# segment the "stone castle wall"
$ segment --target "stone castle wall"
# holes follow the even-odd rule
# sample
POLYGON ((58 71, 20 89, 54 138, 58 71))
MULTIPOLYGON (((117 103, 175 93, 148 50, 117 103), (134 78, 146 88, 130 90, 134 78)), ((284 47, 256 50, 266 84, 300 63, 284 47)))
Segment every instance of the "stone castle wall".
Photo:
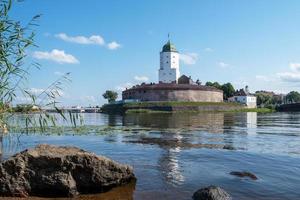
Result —
POLYGON ((170 89, 157 89, 153 90, 149 89, 131 89, 123 92, 122 96, 123 100, 126 99, 138 99, 142 101, 176 101, 197 102, 223 102, 223 94, 221 91, 199 90, 194 90, 190 89, 186 90, 182 90, 178 89, 174 90, 170 89))

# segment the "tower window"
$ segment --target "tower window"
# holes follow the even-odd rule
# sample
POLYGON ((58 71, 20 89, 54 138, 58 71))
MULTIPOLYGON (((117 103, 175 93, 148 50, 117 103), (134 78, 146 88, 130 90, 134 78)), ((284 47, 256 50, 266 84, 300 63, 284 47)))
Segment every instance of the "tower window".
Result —
POLYGON ((168 61, 165 62, 168 63, 168 61))

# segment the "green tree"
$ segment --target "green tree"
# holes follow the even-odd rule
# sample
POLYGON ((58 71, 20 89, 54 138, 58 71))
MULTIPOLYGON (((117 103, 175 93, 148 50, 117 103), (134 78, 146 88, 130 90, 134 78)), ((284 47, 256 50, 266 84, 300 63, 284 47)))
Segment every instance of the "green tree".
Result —
POLYGON ((229 99, 228 98, 233 96, 235 92, 235 90, 232 84, 230 83, 225 83, 227 84, 223 84, 221 87, 221 88, 223 91, 223 95, 225 100, 229 99))
POLYGON ((264 92, 256 92, 255 96, 257 97, 257 105, 261 107, 265 107, 270 105, 273 104, 273 99, 271 95, 263 93, 264 92))
POLYGON ((282 104, 283 103, 283 99, 281 95, 274 95, 272 98, 272 103, 275 105, 282 104))
POLYGON ((300 103, 300 96, 299 92, 295 91, 293 91, 289 92, 286 96, 286 100, 290 103, 300 103))
POLYGON ((204 84, 207 86, 212 86, 213 84, 213 83, 209 81, 204 84))
POLYGON ((217 82, 213 82, 208 81, 205 85, 207 86, 214 87, 223 91, 223 95, 225 100, 226 100, 230 97, 235 93, 235 90, 232 84, 230 83, 228 83, 221 85, 217 82))
POLYGON ((206 82, 206 84, 204 85, 214 87, 218 89, 222 89, 222 86, 217 82, 206 82))
POLYGON ((102 96, 106 99, 107 99, 109 103, 113 102, 117 99, 118 95, 118 93, 114 91, 108 90, 106 90, 105 94, 104 92, 102 96))

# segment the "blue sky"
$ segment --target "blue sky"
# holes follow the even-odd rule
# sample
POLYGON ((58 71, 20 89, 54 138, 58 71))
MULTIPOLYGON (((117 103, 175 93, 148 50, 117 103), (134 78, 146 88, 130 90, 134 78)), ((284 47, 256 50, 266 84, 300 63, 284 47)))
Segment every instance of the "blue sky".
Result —
POLYGON ((15 5, 11 16, 26 23, 33 15, 42 14, 37 31, 36 43, 40 46, 27 52, 31 58, 36 60, 43 66, 40 70, 32 69, 28 83, 28 87, 35 91, 45 88, 62 73, 71 72, 72 82, 65 86, 62 99, 64 105, 100 105, 105 102, 101 94, 107 89, 119 90, 142 81, 157 82, 157 71, 159 67, 159 53, 163 45, 167 40, 167 34, 170 33, 172 41, 182 55, 180 70, 182 74, 191 75, 193 79, 199 79, 204 83, 208 81, 217 81, 221 83, 231 82, 237 89, 249 85, 251 91, 262 90, 271 90, 282 93, 300 89, 300 1, 296 0, 283 1, 279 0, 188 0, 184 1, 174 0, 109 0, 105 1, 93 0, 79 0, 75 1, 67 0, 26 0, 15 5))

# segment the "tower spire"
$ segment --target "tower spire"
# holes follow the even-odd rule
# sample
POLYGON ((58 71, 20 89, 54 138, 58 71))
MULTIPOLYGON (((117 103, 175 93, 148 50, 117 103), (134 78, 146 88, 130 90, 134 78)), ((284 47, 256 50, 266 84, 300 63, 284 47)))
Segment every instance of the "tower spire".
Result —
POLYGON ((168 41, 170 41, 170 33, 168 33, 168 41))

